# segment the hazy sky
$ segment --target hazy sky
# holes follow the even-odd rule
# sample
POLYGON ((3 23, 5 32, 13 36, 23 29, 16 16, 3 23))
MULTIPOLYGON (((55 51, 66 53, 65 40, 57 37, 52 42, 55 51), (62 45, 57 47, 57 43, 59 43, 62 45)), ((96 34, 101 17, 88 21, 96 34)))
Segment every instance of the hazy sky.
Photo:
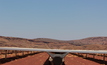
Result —
POLYGON ((107 36, 107 0, 0 0, 0 36, 10 36, 14 37, 31 38, 50 38, 62 40, 69 40, 80 39, 88 37, 105 36, 107 36))

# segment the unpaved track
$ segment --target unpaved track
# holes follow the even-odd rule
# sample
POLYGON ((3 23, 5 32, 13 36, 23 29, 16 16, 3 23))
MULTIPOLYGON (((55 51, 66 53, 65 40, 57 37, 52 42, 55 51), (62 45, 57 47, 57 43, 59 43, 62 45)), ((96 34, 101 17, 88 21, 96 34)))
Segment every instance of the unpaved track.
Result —
POLYGON ((43 65, 46 60, 47 59, 49 55, 46 53, 40 53, 38 54, 34 54, 36 55, 25 57, 27 58, 17 59, 13 61, 9 62, 8 62, 4 64, 0 64, 3 65, 43 65))
MULTIPOLYGON (((38 54, 34 54, 36 55, 26 57, 26 58, 19 59, 13 60, 15 61, 8 62, 4 64, 0 64, 3 65, 43 65, 45 61, 46 61, 49 56, 47 53, 40 53, 38 54)), ((102 65, 97 63, 96 62, 84 59, 80 57, 78 57, 74 55, 70 54, 68 54, 65 58, 65 65, 102 65)))
POLYGON ((65 58, 65 65, 102 65, 97 63, 96 62, 84 59, 80 57, 74 56, 76 55, 68 54, 65 58))

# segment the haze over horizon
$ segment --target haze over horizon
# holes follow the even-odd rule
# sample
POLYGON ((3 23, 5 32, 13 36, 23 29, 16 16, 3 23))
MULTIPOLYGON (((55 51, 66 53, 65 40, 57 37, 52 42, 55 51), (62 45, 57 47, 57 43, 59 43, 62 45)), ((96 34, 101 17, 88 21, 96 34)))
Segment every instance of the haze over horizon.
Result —
POLYGON ((107 37, 107 29, 106 31, 107 25, 107 0, 88 0, 90 1, 83 0, 79 1, 81 0, 66 0, 68 1, 62 0, 53 0, 55 1, 45 0, 46 1, 42 0, 38 1, 32 0, 17 0, 19 1, 11 0, 0 0, 0 36, 8 36, 26 38, 32 38, 30 39, 37 38, 49 38, 61 40, 72 40, 81 39, 89 37, 97 37, 101 36, 107 37))

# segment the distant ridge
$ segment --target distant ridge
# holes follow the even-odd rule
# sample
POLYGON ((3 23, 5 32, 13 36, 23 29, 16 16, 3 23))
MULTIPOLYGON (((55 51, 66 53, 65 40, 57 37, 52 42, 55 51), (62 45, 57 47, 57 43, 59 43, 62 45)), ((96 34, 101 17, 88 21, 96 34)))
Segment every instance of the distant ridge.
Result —
POLYGON ((43 38, 31 39, 22 38, 14 37, 10 37, 0 36, 0 46, 3 47, 21 47, 36 48, 44 48, 59 49, 89 49, 96 50, 100 49, 101 50, 107 50, 107 37, 92 37, 76 40, 65 41, 63 40, 59 40, 47 38, 43 38))

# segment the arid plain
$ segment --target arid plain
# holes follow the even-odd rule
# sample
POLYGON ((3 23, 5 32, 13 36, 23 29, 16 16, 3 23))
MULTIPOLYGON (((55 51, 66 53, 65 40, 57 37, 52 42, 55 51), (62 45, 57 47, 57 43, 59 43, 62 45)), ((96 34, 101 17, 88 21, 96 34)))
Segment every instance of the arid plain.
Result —
MULTIPOLYGON (((91 37, 83 39, 77 40, 71 40, 67 41, 59 40, 44 38, 30 39, 21 38, 13 37, 8 37, 0 36, 0 46, 3 47, 18 47, 33 48, 45 48, 49 49, 47 48, 54 49, 68 49, 81 50, 79 49, 84 50, 107 50, 107 37, 91 37)), ((81 55, 77 54, 70 53, 64 58, 65 60, 65 65, 99 65, 103 64, 101 65, 106 65, 107 61, 107 59, 106 57, 104 62, 103 59, 102 55, 98 55, 96 54, 94 59, 92 54, 89 54, 87 58, 86 59, 85 54, 79 54, 81 55)), ((37 53, 32 55, 28 55, 25 57, 17 58, 13 60, 14 59, 9 59, 13 61, 7 62, 2 63, 2 61, 1 61, 1 64, 0 65, 50 65, 46 62, 49 56, 47 53, 43 52, 41 53, 37 53)), ((3 60, 4 56, 3 58, 3 55, 0 55, 0 60, 2 60, 3 60)), ((15 54, 11 54, 9 55, 8 56, 8 57, 12 57, 15 54)), ((19 54, 20 56, 20 53, 19 54)))

